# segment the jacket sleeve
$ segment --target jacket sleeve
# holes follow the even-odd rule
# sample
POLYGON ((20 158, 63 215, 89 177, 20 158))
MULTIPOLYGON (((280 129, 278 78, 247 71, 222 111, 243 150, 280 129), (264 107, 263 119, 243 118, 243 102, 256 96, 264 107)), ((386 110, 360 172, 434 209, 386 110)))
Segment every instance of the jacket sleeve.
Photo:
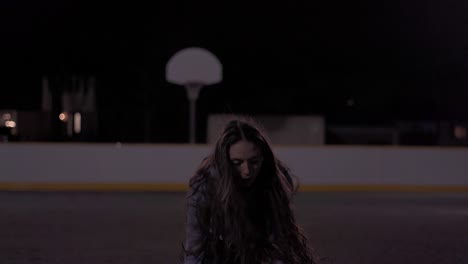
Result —
MULTIPOLYGON (((199 189, 195 194, 192 187, 187 196, 186 226, 185 228, 186 230, 185 249, 189 251, 197 249, 197 244, 200 240, 202 236, 199 225, 196 215, 197 215, 197 210, 196 203, 198 203, 201 197, 199 189)), ((197 264, 201 263, 199 256, 192 255, 186 254, 184 261, 184 264, 197 264)))

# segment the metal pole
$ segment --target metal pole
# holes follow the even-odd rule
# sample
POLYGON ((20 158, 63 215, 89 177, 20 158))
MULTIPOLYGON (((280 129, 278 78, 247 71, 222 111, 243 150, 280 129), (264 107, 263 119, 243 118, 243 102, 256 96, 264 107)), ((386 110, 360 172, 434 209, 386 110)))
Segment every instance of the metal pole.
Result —
POLYGON ((190 132, 190 144, 194 144, 196 140, 196 102, 198 98, 199 92, 201 90, 202 86, 201 84, 195 83, 190 83, 185 86, 190 104, 190 118, 189 122, 190 132))
POLYGON ((195 132, 196 126, 196 114, 195 116, 196 110, 196 100, 190 100, 190 143, 194 144, 195 143, 196 131, 195 132))

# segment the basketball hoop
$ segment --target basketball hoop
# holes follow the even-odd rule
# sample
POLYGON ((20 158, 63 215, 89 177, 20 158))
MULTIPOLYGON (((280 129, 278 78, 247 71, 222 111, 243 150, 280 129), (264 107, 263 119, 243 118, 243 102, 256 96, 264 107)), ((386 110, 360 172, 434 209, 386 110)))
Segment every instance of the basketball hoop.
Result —
POLYGON ((189 81, 183 86, 186 88, 188 99, 191 101, 195 101, 198 99, 199 93, 201 90, 205 85, 203 82, 197 81, 189 81))
POLYGON ((166 66, 166 80, 170 83, 180 85, 185 87, 190 104, 190 143, 195 143, 195 133, 196 125, 195 118, 196 104, 200 91, 204 86, 219 83, 222 79, 222 66, 217 57, 207 50, 201 48, 191 47, 182 50, 173 55, 168 62, 166 66))

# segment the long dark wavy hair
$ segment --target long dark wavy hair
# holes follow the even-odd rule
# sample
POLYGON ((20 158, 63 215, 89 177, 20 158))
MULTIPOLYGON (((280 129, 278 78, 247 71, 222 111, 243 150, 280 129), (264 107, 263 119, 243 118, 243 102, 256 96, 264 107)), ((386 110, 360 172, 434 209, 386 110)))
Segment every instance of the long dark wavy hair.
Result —
POLYGON ((221 263, 231 264, 270 263, 274 260, 280 260, 288 264, 302 264, 317 263, 312 250, 304 233, 296 224, 295 216, 292 209, 291 198, 298 188, 297 178, 290 174, 285 164, 275 157, 268 139, 252 119, 238 118, 227 124, 216 145, 214 152, 204 160, 190 180, 189 185, 191 190, 187 198, 188 205, 195 208, 197 225, 201 234, 192 248, 183 248, 183 255, 200 257, 202 263, 208 264, 221 263), (263 157, 263 162, 259 173, 252 186, 247 188, 239 183, 240 178, 229 157, 229 150, 231 146, 241 140, 254 143, 260 150, 263 157))

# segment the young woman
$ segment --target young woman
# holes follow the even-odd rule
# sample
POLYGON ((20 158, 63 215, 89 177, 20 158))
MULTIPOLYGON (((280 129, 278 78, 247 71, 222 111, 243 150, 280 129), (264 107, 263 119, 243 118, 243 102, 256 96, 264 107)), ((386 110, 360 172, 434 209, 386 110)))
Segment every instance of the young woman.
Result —
POLYGON ((187 199, 186 239, 184 249, 184 264, 248 264, 271 263, 302 264, 317 263, 307 239, 296 223, 290 200, 298 187, 287 166, 276 158, 265 135, 252 122, 237 119, 228 123, 216 144, 214 153, 204 159, 189 183, 190 189, 187 199))

